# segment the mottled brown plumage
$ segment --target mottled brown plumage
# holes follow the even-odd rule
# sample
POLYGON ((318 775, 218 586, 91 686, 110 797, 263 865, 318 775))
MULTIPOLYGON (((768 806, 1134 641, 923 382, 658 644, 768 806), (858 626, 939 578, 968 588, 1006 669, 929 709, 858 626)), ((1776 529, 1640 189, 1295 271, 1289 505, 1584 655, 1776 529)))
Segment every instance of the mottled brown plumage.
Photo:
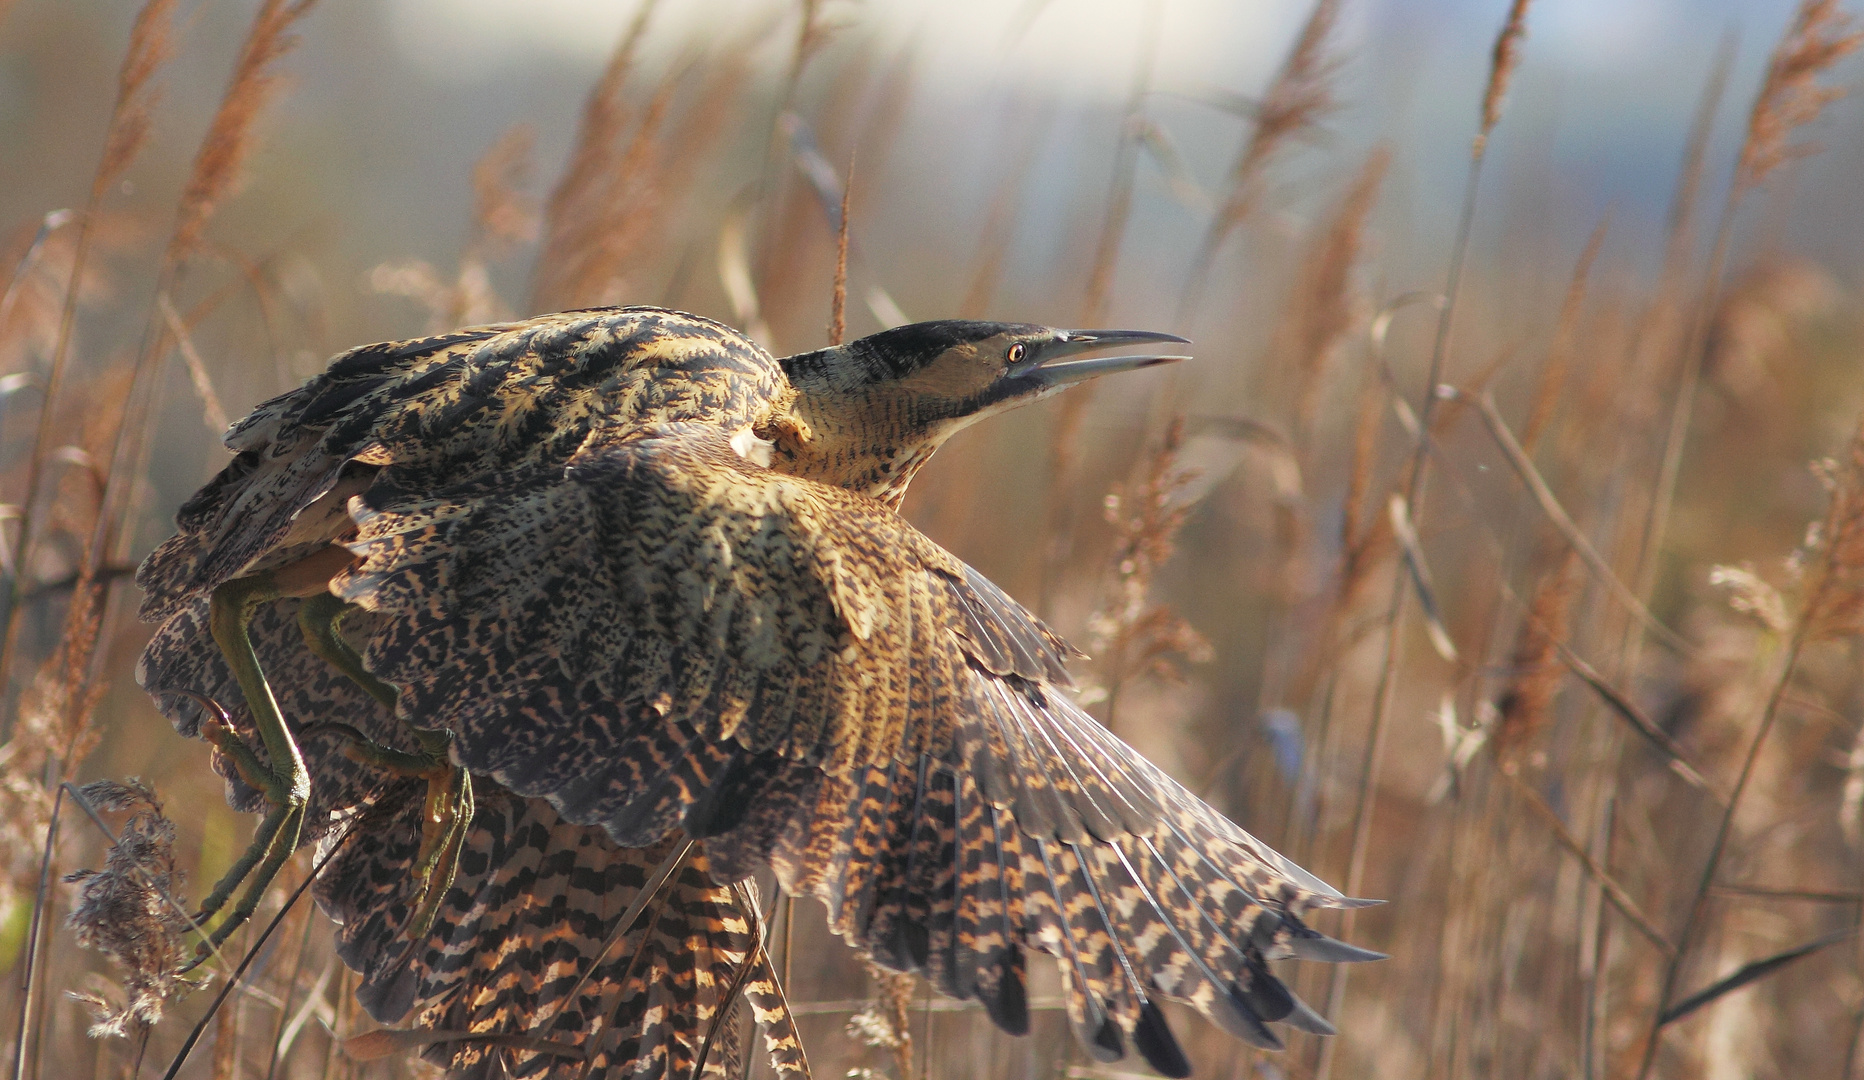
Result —
MULTIPOLYGON (((236 461, 181 509, 178 533, 143 564, 144 616, 163 622, 139 670, 150 692, 187 690, 223 703, 248 746, 255 734, 238 685, 205 628, 210 595, 229 581, 292 571, 339 544, 327 590, 361 611, 343 629, 387 694, 370 695, 306 650, 286 598, 257 609, 250 628, 255 653, 312 775, 305 835, 331 845, 359 813, 402 804, 395 826, 350 837, 317 888, 374 1017, 440 1031, 540 1035, 591 1056, 595 1075, 689 1075, 712 1019, 740 980, 781 1071, 807 1070, 743 908, 726 886, 768 866, 786 890, 824 900, 834 929, 885 966, 923 972, 944 994, 980 1000, 1006 1031, 1027 1030, 1023 952, 1033 947, 1060 960, 1072 1029, 1096 1059, 1117 1061, 1130 1046, 1167 1075, 1189 1071, 1154 999, 1177 997, 1256 1045, 1279 1045, 1268 1021, 1331 1030, 1271 975, 1268 959, 1369 959, 1304 927, 1303 911, 1352 903, 1247 835, 1126 747, 1066 698, 1068 645, 1011 599, 893 512, 914 471, 958 427, 1090 376, 1170 358, 1064 359, 1086 350, 1163 335, 1067 332, 1004 324, 935 322, 780 361, 728 328, 690 315, 641 308, 573 312, 351 351, 302 389, 263 404, 228 434, 236 461), (341 752, 358 738, 412 753, 411 729, 442 730, 479 795, 450 889, 419 919, 420 784, 341 752), (702 842, 592 976, 587 968, 667 849, 682 835, 702 842)), ((466 1074, 577 1075, 580 1060, 454 1038, 428 1046, 428 1058, 466 1074)), ((185 734, 200 723, 190 698, 161 697, 185 734)), ((236 806, 256 810, 265 798, 225 767, 236 806)))

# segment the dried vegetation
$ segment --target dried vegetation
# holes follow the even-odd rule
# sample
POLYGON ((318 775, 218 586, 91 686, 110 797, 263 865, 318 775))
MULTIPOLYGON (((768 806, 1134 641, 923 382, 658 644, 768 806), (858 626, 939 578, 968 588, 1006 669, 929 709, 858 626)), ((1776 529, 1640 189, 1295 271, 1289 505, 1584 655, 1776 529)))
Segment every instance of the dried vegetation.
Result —
MULTIPOLYGON (((343 344, 556 308, 615 302, 668 303, 739 322, 786 352, 869 331, 900 312, 1151 326, 1198 338, 1199 362, 981 429, 948 449, 917 484, 906 511, 1084 644, 1083 701, 1267 841, 1346 889, 1390 901, 1325 928, 1393 955, 1381 965, 1288 972, 1343 1033, 1263 1056, 1190 1021, 1179 1026, 1205 1077, 1864 1075, 1864 588, 1864 311, 1850 266, 1793 247, 1808 226, 1855 239, 1804 165, 1829 134, 1860 38, 1834 0, 1804 0, 1746 84, 1732 43, 1703 68, 1666 226, 1627 207, 1541 232, 1537 251, 1508 246, 1488 158, 1513 153, 1508 96, 1533 92, 1535 7, 1497 2, 1482 94, 1466 106, 1473 144, 1457 229, 1421 237, 1384 203, 1431 172, 1407 131, 1357 148, 1317 134, 1353 100, 1335 0, 1316 2, 1257 99, 1222 98, 1236 141, 1178 150, 1176 100, 1158 5, 1138 5, 1126 97, 1091 116, 1113 136, 1070 222, 1028 213, 1064 110, 1019 99, 970 134, 988 142, 981 213, 912 203, 954 158, 894 138, 921 89, 914 63, 865 34, 865 10, 842 3, 776 4, 707 41, 673 41, 668 9, 639 6, 571 126, 552 116, 478 132, 476 168, 402 180, 471 208, 454 248, 350 254, 286 229, 228 228, 222 212, 253 199, 277 214, 339 170, 273 155, 288 78, 335 5, 258 0, 215 111, 168 113, 160 90, 205 45, 171 0, 146 0, 100 117, 91 173, 53 178, 78 210, 1 199, 0 490, 0 972, 0 1057, 15 1078, 145 1073, 200 1042, 188 1075, 283 1078, 417 1075, 391 1036, 369 1036, 322 918, 289 900, 314 870, 307 852, 233 947, 184 981, 186 881, 217 878, 251 827, 223 808, 203 750, 171 734, 130 684, 140 637, 124 572, 161 532, 169 505, 218 463, 201 435, 343 344), (1190 251, 1168 289, 1157 288, 1153 228, 1177 229, 1190 251), (1715 155, 1724 96, 1750 101, 1734 155, 1715 155), (965 241, 902 246, 922 217, 965 241), (549 131, 573 126, 562 165, 539 159, 549 131), (189 124, 206 130, 198 149, 170 145, 189 124), (1027 244, 1031 219, 1058 231, 1027 244)), ((930 998, 914 980, 862 970, 800 905, 782 902, 771 942, 821 1076, 1115 1079, 1071 1046, 1051 988, 1032 982, 1033 1035, 1011 1041, 968 1006, 930 998)), ((96 43, 36 2, 0 3, 0 54, 96 43)), ((1015 40, 1037 47, 1056 1, 1020 13, 1015 40)), ((77 132, 56 95, 31 99, 47 124, 77 132)), ((327 233, 378 208, 331 205, 327 233)))

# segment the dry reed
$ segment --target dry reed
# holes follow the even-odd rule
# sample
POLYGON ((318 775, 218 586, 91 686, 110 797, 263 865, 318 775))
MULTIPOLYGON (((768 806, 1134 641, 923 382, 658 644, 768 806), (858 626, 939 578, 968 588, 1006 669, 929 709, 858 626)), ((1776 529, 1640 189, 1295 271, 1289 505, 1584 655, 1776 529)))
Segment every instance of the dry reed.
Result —
MULTIPOLYGON (((1786 637, 1763 709, 1741 759, 1741 765, 1675 941, 1676 952, 1665 967, 1637 1073, 1640 1080, 1653 1069, 1665 1027, 1705 1003, 1706 990, 1690 997, 1686 1003, 1675 998, 1684 966, 1703 934, 1703 913, 1734 832, 1739 809, 1795 679, 1807 646, 1820 640, 1857 635, 1864 626, 1864 522, 1864 425, 1862 421, 1842 463, 1832 463, 1823 471, 1830 493, 1827 513, 1810 535, 1800 560, 1804 565, 1803 595, 1786 637)), ((1724 982, 1711 990, 1737 988, 1724 982)))
POLYGON ((1186 304, 1194 304, 1203 291, 1205 280, 1221 247, 1258 204, 1261 196, 1260 184, 1270 164, 1291 141, 1312 128, 1337 107, 1333 83, 1339 64, 1328 49, 1341 9, 1338 0, 1317 0, 1290 51, 1254 112, 1251 133, 1230 167, 1218 207, 1195 256, 1186 290, 1186 304))
POLYGON ((644 0, 618 41, 604 69, 585 100, 575 142, 566 165, 546 203, 541 232, 544 239, 530 306, 535 310, 552 310, 554 306, 570 306, 560 301, 574 279, 573 254, 592 241, 586 228, 610 205, 609 194, 616 185, 622 137, 634 115, 624 93, 656 2, 644 0))
POLYGON ((1512 0, 1505 22, 1492 47, 1490 71, 1482 100, 1480 125, 1472 152, 1477 158, 1483 154, 1489 137, 1501 118, 1508 91, 1520 61, 1522 43, 1526 36, 1526 17, 1532 0, 1512 0))
MULTIPOLYGON (((1284 131, 1241 189, 1213 176, 1217 204, 1242 196, 1245 222, 1320 216, 1305 250, 1249 245, 1249 282, 1290 282, 1281 335, 1225 337, 1235 361, 1204 373, 1225 422, 1283 421, 1300 433, 1300 485, 1264 496, 1260 455, 1196 485, 1213 493, 1194 518, 1176 481, 1211 439, 1122 447, 1128 415, 1107 409, 1091 455, 1081 452, 1083 403, 1062 414, 1047 507, 1033 512, 1032 446, 1011 433, 959 446, 920 482, 956 511, 920 523, 1019 593, 1015 558, 1067 531, 1044 519, 1076 491, 1119 489, 1112 521, 1080 523, 1078 559, 1046 558, 1045 604, 1062 630, 1093 646, 1121 728, 1161 740, 1219 739, 1222 764, 1196 767, 1247 827, 1340 883, 1393 901, 1325 929, 1395 954, 1352 975, 1355 992, 1335 1003, 1337 1074, 1632 1076, 1651 1022, 1664 1034, 1653 1068, 1677 1074, 1832 1075, 1858 1054, 1857 957, 1829 947, 1858 899, 1854 860, 1864 789, 1854 640, 1864 625, 1859 514, 1835 512, 1795 574, 1777 567, 1814 493, 1791 466, 1823 452, 1857 392, 1847 366, 1859 310, 1848 276, 1787 259, 1749 260, 1722 230, 1705 268, 1691 244, 1726 59, 1716 59, 1688 134, 1667 231, 1631 205, 1613 213, 1612 246, 1664 242, 1663 265, 1644 282, 1603 254, 1605 232, 1556 236, 1572 273, 1546 287, 1519 268, 1557 249, 1512 246, 1475 289, 1487 247, 1457 237, 1436 339, 1393 318, 1438 298, 1380 290, 1422 276, 1383 240, 1357 150, 1326 150, 1343 188, 1326 196, 1277 184, 1302 125, 1284 131), (1485 423, 1479 392, 1443 401, 1432 390, 1474 350, 1512 358, 1490 408, 1522 420, 1518 458, 1485 423), (1465 659, 1448 665, 1428 656, 1402 559, 1430 567, 1431 622, 1465 659), (1688 632, 1687 650, 1639 650, 1665 624, 1688 632), (1194 624, 1224 663, 1189 667, 1194 624), (1168 694, 1140 694, 1137 680, 1185 678, 1168 694), (1778 667, 1795 632, 1805 637, 1790 679, 1778 667), (1399 620, 1385 601, 1394 576, 1407 596, 1399 620), (1693 426, 1687 458, 1664 424, 1693 426), (1690 364, 1710 385, 1695 415, 1690 364), (1555 541, 1592 554, 1574 570, 1555 541), (1336 425, 1327 403, 1358 395, 1336 425), (1336 567, 1327 589, 1303 567, 1336 567)), ((608 134, 576 143, 555 194, 535 288, 707 309, 720 303, 703 258, 720 200, 750 184, 739 218, 743 278, 783 336, 860 333, 846 297, 884 279, 912 312, 937 316, 951 282, 967 315, 991 310, 1009 241, 1067 250, 1046 273, 1019 270, 1018 299, 1079 289, 1087 319, 1169 327, 1170 313, 1127 284, 1137 223, 1188 208, 1196 161, 1147 172, 1140 139, 1123 127, 1107 198, 1073 246, 1017 219, 1023 193, 1051 181, 1046 112, 975 138, 996 182, 984 240, 900 255, 896 192, 906 169, 933 168, 924 147, 886 144, 914 87, 913 54, 824 46, 845 7, 808 3, 797 39, 762 32, 770 71, 759 74, 756 32, 648 72, 641 49, 612 59, 588 106, 608 134), (784 185, 798 146, 765 147, 773 100, 837 152, 861 145, 863 192, 784 185), (881 224, 842 246, 854 211, 881 224)), ((0 303, 0 391, 29 395, 68 301, 83 331, 51 430, 21 591, 21 669, 37 672, 0 764, 1 964, 32 934, 24 1076, 80 1074, 94 1068, 76 1009, 56 996, 102 970, 70 940, 20 927, 40 860, 100 864, 46 830, 75 731, 108 734, 98 768, 146 754, 171 808, 211 796, 213 781, 149 748, 133 698, 95 707, 139 641, 100 587, 128 563, 104 550, 87 585, 81 547, 99 517, 94 469, 67 442, 104 461, 113 431, 146 429, 154 398, 139 396, 125 426, 106 408, 68 435, 79 396, 117 400, 133 365, 110 360, 99 265, 128 265, 136 250, 108 238, 147 213, 99 212, 92 269, 73 270, 75 234, 31 207, 5 255, 17 271, 0 303)), ((911 1017, 905 979, 869 990, 805 909, 784 920, 784 969, 820 1068, 936 1078, 1108 1077, 1110 1069, 1071 1062, 1054 995, 1032 983, 1030 1039, 999 1037, 972 1004, 942 1001, 911 1017)), ((282 925, 299 947, 263 960, 202 1029, 223 1075, 351 1073, 334 1037, 364 1026, 327 926, 304 911, 282 925)), ((297 365, 382 328, 333 304, 328 328, 299 322, 279 262, 216 250, 203 226, 186 259, 232 267, 232 284, 152 305, 145 369, 180 351, 175 371, 239 407, 255 388, 231 360, 260 329, 223 300, 264 276, 267 344, 297 365)), ((470 233, 457 270, 385 263, 440 328, 500 308, 485 269, 531 242, 520 136, 507 134, 474 168, 470 233)), ((1806 149, 1798 133, 1831 99, 1824 73, 1851 35, 1832 5, 1804 5, 1757 99, 1734 187, 1752 191, 1806 149)), ((1476 134, 1486 144, 1520 66, 1524 4, 1513 4, 1496 40, 1476 134)), ((1313 1043, 1261 1065, 1194 1023, 1178 1027, 1200 1071, 1280 1067, 1307 1076, 1313 1043)), ((229 843, 227 819, 181 817, 172 868, 200 875, 229 843)), ((151 531, 125 484, 173 483, 118 453, 106 521, 151 531)), ((1121 118, 1154 146, 1169 143, 1177 104, 1135 92, 1121 118)), ((332 280, 355 280, 339 256, 289 239, 279 250, 332 280)), ((193 415, 160 443, 163 465, 195 460, 193 415)), ((1283 67, 1328 71, 1330 47, 1302 35, 1283 67)), ((97 1048, 98 1072, 132 1071, 137 1047, 118 1039, 97 1048)), ((1418 142, 1394 136, 1392 177, 1415 175, 1418 142)), ((1858 465, 1846 458, 1835 501, 1854 507, 1858 465)), ((20 396, 0 399, 14 420, 32 407, 20 396)), ((158 1029, 148 1045, 166 1056, 175 1038, 158 1029)), ((131 999, 93 985, 119 1011, 131 999)), ((392 313, 412 332, 424 313, 392 313)))
POLYGON ((541 285, 533 302, 545 310, 593 306, 613 302, 629 288, 632 258, 648 235, 660 207, 662 187, 658 173, 661 156, 660 135, 688 65, 680 65, 664 75, 642 110, 626 143, 600 153, 579 145, 565 180, 582 168, 596 168, 581 161, 588 154, 602 162, 589 185, 574 189, 574 198, 552 198, 545 233, 548 239, 539 260, 541 285))
MULTIPOLYGON (((1455 238, 1452 242, 1443 303, 1439 311, 1410 462, 1401 481, 1402 501, 1393 503, 1416 515, 1422 512, 1436 416, 1463 282, 1487 145, 1500 112, 1503 93, 1520 58, 1519 46, 1528 5, 1527 0, 1515 0, 1493 48, 1491 69, 1482 104, 1481 123, 1470 160, 1455 238)), ((1367 743, 1360 765, 1352 815, 1351 839, 1342 886, 1349 895, 1358 895, 1362 888, 1377 796, 1395 700, 1403 630, 1411 591, 1408 585, 1422 576, 1415 573, 1409 581, 1403 574, 1394 578, 1384 627, 1385 647, 1373 696, 1367 743)), ((1337 1015, 1344 1003, 1347 981, 1345 967, 1329 973, 1328 1015, 1337 1015)), ((1334 1057, 1333 1043, 1322 1046, 1316 1072, 1320 1080, 1330 1080, 1334 1057)), ((1347 911, 1342 928, 1349 933, 1356 922, 1356 912, 1347 911)))
POLYGON ((176 828, 149 787, 134 779, 125 782, 99 781, 85 786, 81 796, 98 811, 131 811, 111 847, 103 870, 79 870, 63 879, 78 886, 76 900, 65 922, 80 946, 97 950, 115 961, 123 977, 119 999, 93 993, 81 996, 95 1017, 91 1037, 128 1036, 133 1029, 149 1029, 161 1020, 165 1004, 183 990, 178 974, 185 956, 180 937, 188 927, 180 890, 185 878, 174 859, 176 828))
POLYGON ((1864 33, 1850 31, 1852 19, 1840 10, 1837 0, 1802 0, 1788 31, 1774 51, 1750 114, 1746 135, 1735 172, 1734 199, 1763 184, 1772 173, 1786 163, 1816 151, 1816 147, 1792 143, 1792 135, 1818 118, 1825 108, 1845 94, 1843 88, 1822 86, 1817 79, 1864 42, 1864 33))
MULTIPOLYGON (((93 175, 65 285, 63 301, 20 506, 16 566, 28 565, 35 537, 35 514, 55 434, 55 409, 62 405, 81 285, 105 196, 120 180, 146 142, 156 98, 155 76, 172 54, 173 0, 147 0, 136 16, 126 53, 118 72, 117 89, 100 161, 93 175)), ((0 597, 0 694, 9 686, 17 642, 19 607, 25 577, 14 575, 0 597)))
POLYGON ((1351 276, 1361 258, 1369 217, 1376 204, 1392 156, 1389 148, 1381 145, 1369 154, 1335 210, 1327 228, 1308 255, 1298 287, 1296 324, 1294 330, 1294 359, 1298 372, 1294 406, 1296 442, 1304 445, 1313 428, 1330 360, 1351 328, 1355 313, 1351 276))
POLYGON ((471 176, 473 195, 473 236, 471 247, 483 250, 484 257, 492 257, 511 247, 536 241, 540 231, 539 208, 525 190, 531 174, 535 136, 531 125, 519 123, 504 131, 474 165, 471 176))
MULTIPOLYGON (((1085 326, 1095 326, 1104 317, 1129 218, 1139 157, 1138 126, 1142 121, 1153 78, 1155 56, 1163 17, 1162 5, 1156 1, 1146 9, 1143 46, 1138 52, 1115 154, 1112 179, 1091 262, 1079 321, 1085 326)), ((1055 578, 1072 554, 1075 529, 1075 509, 1062 493, 1072 486, 1079 461, 1080 430, 1094 396, 1092 384, 1064 396, 1056 408, 1047 451, 1048 490, 1043 521, 1047 544, 1036 601, 1037 613, 1049 615, 1055 578)))
POLYGON ((1520 441, 1527 454, 1532 455, 1565 390, 1578 340, 1581 316, 1593 266, 1602 248, 1609 224, 1607 217, 1601 220, 1588 239, 1572 271, 1536 388, 1531 398, 1532 404, 1520 441))
POLYGON ((846 300, 850 226, 850 211, 854 174, 854 158, 851 153, 847 171, 843 180, 837 227, 836 259, 832 290, 831 315, 827 330, 829 345, 841 345, 846 327, 846 300))
POLYGON ((1088 621, 1091 651, 1096 657, 1096 682, 1082 691, 1083 703, 1105 702, 1105 722, 1113 728, 1121 692, 1129 682, 1143 677, 1172 682, 1183 680, 1182 662, 1208 662, 1212 650, 1204 637, 1170 607, 1153 598, 1153 582, 1159 570, 1170 560, 1190 509, 1182 493, 1196 475, 1179 464, 1184 434, 1183 418, 1174 418, 1157 448, 1148 456, 1137 483, 1110 491, 1103 503, 1104 515, 1116 534, 1108 561, 1108 582, 1101 606, 1088 621))
POLYGON ((1570 614, 1578 591, 1577 556, 1569 551, 1559 559, 1541 576, 1524 615, 1510 662, 1510 682, 1495 704, 1498 717, 1491 741, 1497 753, 1506 758, 1520 750, 1549 726, 1552 707, 1565 671, 1557 648, 1570 632, 1570 614))
MULTIPOLYGON (((847 1034, 863 1045, 885 1051, 893 1060, 895 1080, 909 1080, 913 1077, 914 1045, 911 1029, 911 1017, 916 981, 911 974, 895 972, 870 963, 865 966, 874 986, 874 997, 847 1021, 847 1034)), ((853 1077, 862 1071, 872 1076, 872 1070, 851 1070, 848 1076, 853 1077)))
POLYGON ((252 23, 233 68, 228 88, 202 142, 180 202, 176 221, 165 260, 176 264, 200 247, 207 226, 219 204, 237 192, 243 180, 245 164, 256 144, 258 119, 283 87, 282 77, 272 70, 298 43, 292 28, 315 6, 316 0, 264 0, 252 23))

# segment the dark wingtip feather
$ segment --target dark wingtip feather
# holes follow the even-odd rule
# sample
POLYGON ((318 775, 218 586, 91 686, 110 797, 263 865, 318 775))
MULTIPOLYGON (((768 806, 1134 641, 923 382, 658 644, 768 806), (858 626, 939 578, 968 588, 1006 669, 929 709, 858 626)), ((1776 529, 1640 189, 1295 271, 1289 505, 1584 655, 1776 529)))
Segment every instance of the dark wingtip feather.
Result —
POLYGON ((1191 1064, 1155 1002, 1148 999, 1143 1002, 1135 1027, 1134 1040, 1136 1047, 1150 1066, 1164 1077, 1185 1078, 1192 1075, 1191 1064))
POLYGON ((1332 1036, 1338 1032, 1332 1023, 1297 996, 1292 995, 1294 1010, 1283 1020, 1291 1027, 1317 1035, 1332 1036))
POLYGON ((1026 989, 1020 973, 1005 966, 1000 972, 1000 980, 994 992, 988 996, 980 995, 989 1017, 998 1028, 1011 1035, 1019 1036, 1028 1035, 1030 1021, 1026 989))
POLYGON ((1077 1042, 1093 1059, 1102 1063, 1117 1062, 1125 1056, 1124 1041, 1118 1025, 1091 991, 1077 985, 1072 992, 1080 997, 1081 1015, 1077 1023, 1071 1008, 1069 1012, 1069 1023, 1077 1042))
POLYGON ((1280 1021, 1294 1010, 1294 996, 1282 982, 1273 975, 1261 961, 1253 957, 1247 957, 1244 976, 1229 986, 1229 996, 1238 1003, 1246 1006, 1251 1013, 1265 1021, 1280 1021))
POLYGON ((1258 1048, 1269 1050, 1279 1050, 1283 1048, 1281 1040, 1264 1022, 1262 1017, 1251 1003, 1248 995, 1233 983, 1225 999, 1219 999, 1219 1007, 1212 1010, 1210 1014, 1226 1032, 1258 1048))
POLYGON ((1388 954, 1351 945, 1313 931, 1307 933, 1290 936, 1284 943, 1285 948, 1296 958, 1315 961, 1341 963, 1358 963, 1388 959, 1388 954))
POLYGON ((909 958, 915 970, 925 970, 929 959, 929 932, 925 924, 907 919, 898 923, 896 929, 897 939, 896 952, 909 958))

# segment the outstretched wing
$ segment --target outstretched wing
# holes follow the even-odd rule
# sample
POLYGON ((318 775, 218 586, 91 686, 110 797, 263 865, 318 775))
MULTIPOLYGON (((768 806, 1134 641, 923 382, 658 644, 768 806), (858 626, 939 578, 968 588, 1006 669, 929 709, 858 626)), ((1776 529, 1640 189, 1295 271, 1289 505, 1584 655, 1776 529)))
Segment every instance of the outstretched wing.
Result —
POLYGON ((1273 977, 1265 962, 1287 954, 1332 960, 1372 958, 1305 928, 1304 910, 1351 903, 1222 818, 1057 693, 1066 645, 992 585, 874 500, 746 464, 715 425, 672 423, 586 444, 564 471, 542 470, 449 488, 403 482, 392 464, 350 506, 358 563, 331 588, 381 618, 364 654, 372 671, 402 689, 400 708, 408 722, 453 729, 460 763, 520 794, 548 799, 569 822, 601 825, 622 846, 651 846, 677 827, 705 841, 715 874, 728 881, 768 863, 789 889, 824 899, 838 931, 892 967, 924 970, 946 994, 979 998, 1006 1030, 1027 1028, 1023 951, 1031 946, 1060 958, 1075 1032, 1097 1058, 1118 1060, 1130 1044, 1168 1075, 1189 1070, 1154 1001, 1159 995, 1187 1000, 1228 1030, 1259 1045, 1279 1044, 1266 1021, 1329 1030, 1273 977))
POLYGON ((698 316, 655 308, 613 308, 557 313, 517 322, 467 328, 446 335, 363 346, 335 357, 327 370, 298 389, 265 402, 226 432, 225 441, 236 459, 179 509, 177 535, 158 547, 137 571, 145 620, 160 623, 223 581, 292 560, 329 542, 350 526, 344 510, 349 497, 369 487, 379 466, 394 461, 404 481, 444 482, 464 475, 484 479, 540 467, 561 467, 594 431, 673 421, 707 421, 730 433, 759 421, 788 393, 780 368, 765 350, 728 327, 698 316))

